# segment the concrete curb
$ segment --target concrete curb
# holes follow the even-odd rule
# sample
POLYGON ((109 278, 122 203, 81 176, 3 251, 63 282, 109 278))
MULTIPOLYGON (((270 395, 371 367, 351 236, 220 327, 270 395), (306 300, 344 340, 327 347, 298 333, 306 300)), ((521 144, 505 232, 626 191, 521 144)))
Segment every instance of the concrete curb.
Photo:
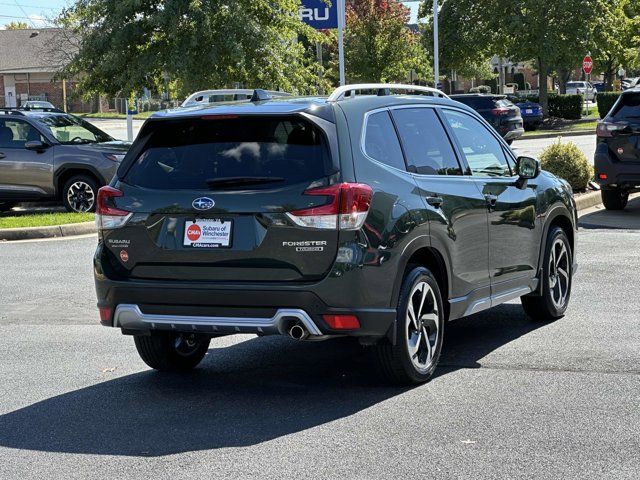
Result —
POLYGON ((576 205, 578 211, 584 210, 595 206, 601 203, 601 195, 600 191, 594 191, 592 192, 575 197, 576 205))
POLYGON ((98 232, 94 222, 84 222, 82 223, 77 223, 61 225, 37 227, 12 228, 8 229, 0 229, 0 241, 8 241, 62 237, 67 237, 88 234, 98 232))
POLYGON ((579 136, 594 135, 596 134, 595 130, 587 130, 585 131, 580 130, 572 132, 553 132, 536 135, 524 136, 518 138, 514 140, 514 144, 520 140, 530 140, 550 138, 572 136, 579 136))

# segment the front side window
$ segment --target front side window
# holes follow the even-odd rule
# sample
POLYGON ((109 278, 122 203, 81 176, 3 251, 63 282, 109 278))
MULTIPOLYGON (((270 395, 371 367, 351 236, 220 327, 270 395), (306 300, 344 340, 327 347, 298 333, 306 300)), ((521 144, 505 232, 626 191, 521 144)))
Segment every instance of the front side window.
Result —
POLYGON ((408 165, 413 167, 416 173, 428 175, 462 175, 462 171, 455 155, 453 148, 443 127, 434 110, 430 108, 404 108, 393 110, 392 114, 398 130, 404 149, 408 165))
POLYGON ((365 153, 370 157, 380 162, 398 169, 405 170, 405 165, 402 150, 393 124, 388 111, 382 111, 371 114, 367 119, 364 144, 365 153))
POLYGON ((507 177, 512 175, 501 144, 481 122, 467 114, 443 108, 444 115, 462 149, 473 176, 486 177, 507 177))
POLYGON ((24 148, 27 141, 45 141, 40 134, 35 128, 25 121, 19 120, 0 119, 0 148, 24 148))

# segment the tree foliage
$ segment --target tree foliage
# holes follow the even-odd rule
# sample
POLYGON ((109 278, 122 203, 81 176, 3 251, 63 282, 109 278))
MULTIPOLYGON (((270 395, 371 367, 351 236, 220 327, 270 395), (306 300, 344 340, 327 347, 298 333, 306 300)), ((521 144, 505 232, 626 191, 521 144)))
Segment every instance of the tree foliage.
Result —
POLYGON ((6 24, 5 25, 5 29, 9 30, 28 29, 29 27, 27 23, 26 22, 18 21, 12 21, 6 24))
POLYGON ((346 7, 345 56, 345 66, 346 76, 350 82, 378 82, 399 81, 406 82, 409 71, 414 70, 420 80, 426 80, 432 76, 429 59, 419 40, 419 35, 411 31, 407 26, 411 11, 397 0, 347 0, 346 7))
POLYGON ((79 50, 65 70, 64 75, 79 75, 81 90, 88 92, 125 95, 161 82, 162 74, 168 74, 182 94, 199 89, 232 86, 235 81, 249 86, 305 92, 316 85, 317 66, 301 39, 318 39, 317 33, 298 20, 298 0, 126 0, 79 0, 61 14, 57 24, 67 29, 79 40, 79 50))

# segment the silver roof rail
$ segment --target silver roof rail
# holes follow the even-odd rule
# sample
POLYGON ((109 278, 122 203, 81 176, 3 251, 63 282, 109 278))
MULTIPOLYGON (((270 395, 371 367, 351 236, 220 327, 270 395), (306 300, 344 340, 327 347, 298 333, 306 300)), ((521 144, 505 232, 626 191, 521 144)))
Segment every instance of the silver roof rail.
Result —
MULTIPOLYGON (((239 100, 250 99, 253 95, 256 89, 213 89, 209 90, 198 91, 191 94, 180 106, 189 106, 210 103, 208 102, 194 100, 199 97, 208 97, 214 95, 234 95, 239 100)), ((272 97, 284 97, 291 96, 291 94, 286 92, 267 90, 264 91, 272 97)))
POLYGON ((408 92, 418 92, 422 94, 429 94, 432 96, 436 96, 445 98, 449 98, 445 93, 437 89, 431 87, 389 83, 368 83, 366 84, 357 84, 340 86, 334 90, 328 98, 327 101, 332 102, 340 101, 346 97, 350 97, 354 96, 353 92, 364 90, 377 90, 377 95, 380 96, 391 95, 390 90, 400 90, 408 92))

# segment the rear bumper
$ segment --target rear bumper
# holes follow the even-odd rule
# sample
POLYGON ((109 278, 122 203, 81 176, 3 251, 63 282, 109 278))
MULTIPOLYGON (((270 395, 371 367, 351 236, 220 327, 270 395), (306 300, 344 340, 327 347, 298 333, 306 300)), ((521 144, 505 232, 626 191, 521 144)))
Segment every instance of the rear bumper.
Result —
POLYGON ((104 281, 96 279, 96 287, 98 294, 98 307, 110 309, 111 317, 101 323, 105 326, 121 328, 126 334, 143 334, 158 330, 209 334, 213 336, 239 333, 272 334, 285 334, 295 322, 305 325, 312 336, 336 335, 382 337, 388 334, 396 319, 396 310, 389 308, 335 308, 325 304, 311 291, 287 291, 283 289, 275 289, 271 286, 262 290, 248 290, 242 286, 221 288, 217 286, 172 285, 164 282, 160 285, 146 285, 141 283, 104 281), (332 330, 322 318, 328 314, 356 315, 361 327, 354 330, 332 330))
POLYGON ((597 183, 604 187, 620 187, 631 190, 640 189, 640 159, 636 162, 623 162, 611 159, 605 144, 603 149, 599 144, 594 159, 595 176, 597 183), (606 175, 606 179, 599 178, 601 174, 606 175))
POLYGON ((543 116, 541 115, 532 115, 530 116, 523 116, 523 123, 525 126, 536 125, 542 124, 543 120, 543 116))
POLYGON ((500 132, 502 136, 505 140, 512 140, 516 139, 520 137, 524 134, 524 128, 520 127, 521 128, 516 128, 506 127, 508 128, 501 129, 500 132))

